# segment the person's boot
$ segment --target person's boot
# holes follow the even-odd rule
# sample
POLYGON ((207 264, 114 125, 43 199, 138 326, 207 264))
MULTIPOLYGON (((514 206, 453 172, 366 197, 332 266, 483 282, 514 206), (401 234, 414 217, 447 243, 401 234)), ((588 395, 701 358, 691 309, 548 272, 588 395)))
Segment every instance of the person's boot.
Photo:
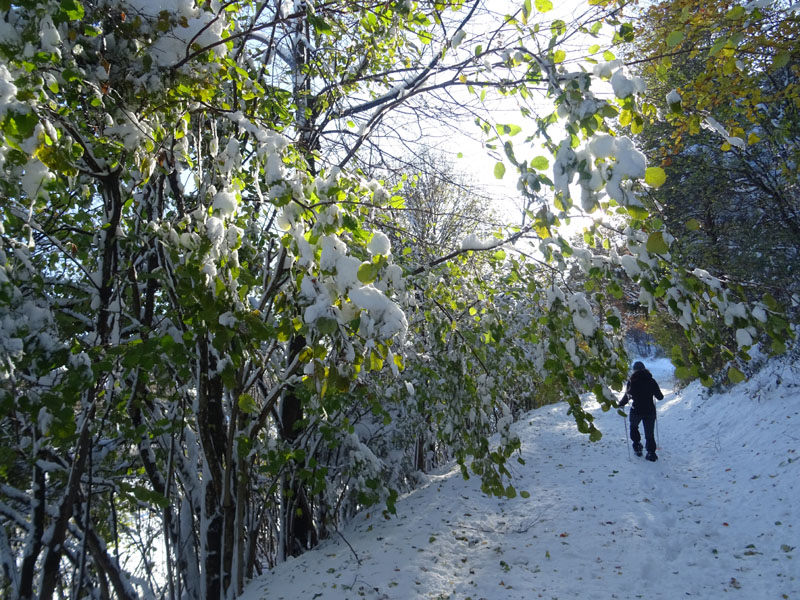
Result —
POLYGON ((633 442, 632 446, 634 451, 637 456, 642 456, 643 451, 643 447, 641 443, 639 442, 633 442))
POLYGON ((659 459, 658 458, 654 451, 648 451, 646 455, 646 460, 653 462, 657 461, 659 459))

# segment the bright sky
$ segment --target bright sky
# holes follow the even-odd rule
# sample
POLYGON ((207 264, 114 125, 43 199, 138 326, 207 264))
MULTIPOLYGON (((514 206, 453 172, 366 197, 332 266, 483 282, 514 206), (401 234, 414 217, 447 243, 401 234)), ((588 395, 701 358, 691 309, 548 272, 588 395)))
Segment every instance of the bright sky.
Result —
POLYGON ((517 490, 526 490, 531 497, 501 500, 484 496, 475 477, 465 482, 453 464, 428 477, 428 485, 398 500, 396 517, 383 519, 380 509, 363 512, 337 536, 306 554, 282 564, 251 583, 243 600, 358 600, 450 600, 613 599, 646 598, 650 600, 733 598, 764 600, 800 597, 800 449, 798 442, 800 368, 787 359, 772 360, 761 373, 728 392, 709 396, 698 382, 676 390, 668 359, 644 359, 667 396, 658 404, 658 462, 651 463, 628 452, 624 419, 614 411, 603 413, 593 401, 586 402, 604 436, 598 443, 589 443, 560 404, 533 411, 513 426, 521 439, 525 465, 512 464, 517 490))
MULTIPOLYGON (((463 134, 450 137, 441 145, 441 149, 462 157, 455 163, 475 177, 483 188, 495 197, 498 212, 509 222, 519 222, 523 201, 517 190, 517 175, 514 168, 508 162, 505 176, 499 180, 494 175, 495 158, 490 157, 480 140, 480 133, 473 121, 466 121, 463 125, 463 134)), ((493 99, 486 104, 491 106, 493 118, 499 123, 517 124, 523 127, 523 131, 511 139, 522 158, 531 158, 537 155, 548 155, 541 147, 541 142, 535 141, 531 144, 524 144, 525 138, 535 131, 535 123, 522 116, 518 107, 519 98, 515 96, 501 97, 494 95, 493 99)), ((568 23, 580 17, 588 8, 586 0, 570 0, 566 2, 554 2, 554 9, 537 17, 547 23, 560 18, 568 23)), ((590 45, 603 43, 603 38, 594 38, 587 35, 576 35, 565 49, 571 57, 586 54, 590 45)), ((516 0, 504 0, 504 2, 493 2, 491 6, 497 18, 516 11, 522 3, 516 0)), ((553 109, 550 99, 542 97, 540 104, 542 116, 549 114, 553 109)), ((580 231, 581 225, 576 220, 571 228, 580 231)), ((467 90, 456 90, 455 94, 462 93, 467 97, 467 90)), ((558 132, 555 126, 553 132, 556 137, 558 132)))

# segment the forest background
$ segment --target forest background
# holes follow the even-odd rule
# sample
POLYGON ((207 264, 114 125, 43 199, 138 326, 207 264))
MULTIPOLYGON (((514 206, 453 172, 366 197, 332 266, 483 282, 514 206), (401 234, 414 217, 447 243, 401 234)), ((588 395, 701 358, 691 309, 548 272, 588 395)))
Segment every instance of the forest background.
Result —
POLYGON ((421 474, 453 458, 491 494, 515 496, 508 466, 520 445, 510 426, 522 411, 563 400, 579 431, 596 441, 602 436, 580 398, 589 391, 604 410, 612 410, 627 375, 630 340, 650 340, 669 353, 679 378, 718 387, 745 380, 752 346, 771 354, 792 351, 797 308, 798 192, 798 26, 795 8, 784 1, 631 3, 593 0, 569 19, 553 18, 550 0, 525 0, 502 14, 482 1, 148 1, 0 1, 0 361, 0 589, 4 597, 234 598, 255 573, 315 546, 363 507, 378 505, 391 514, 398 494, 415 486, 421 474), (521 218, 501 223, 476 186, 435 151, 428 135, 444 136, 466 118, 475 124, 496 179, 515 179, 521 218), (497 121, 491 109, 498 95, 516 104, 517 116, 497 121))

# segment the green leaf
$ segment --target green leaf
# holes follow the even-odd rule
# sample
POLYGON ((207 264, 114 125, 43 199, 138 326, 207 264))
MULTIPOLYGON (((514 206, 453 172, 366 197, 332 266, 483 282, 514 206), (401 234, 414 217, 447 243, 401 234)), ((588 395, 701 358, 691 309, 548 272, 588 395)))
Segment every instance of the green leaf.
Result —
POLYGON ((504 177, 506 170, 505 164, 501 162, 497 162, 494 168, 494 174, 495 178, 500 179, 504 177))
POLYGON ((331 27, 323 18, 312 15, 308 15, 307 19, 310 25, 314 28, 317 33, 325 35, 332 35, 333 31, 331 27))
POLYGON ((6 120, 3 124, 3 132, 7 135, 18 140, 24 140, 28 138, 32 135, 36 125, 38 124, 38 118, 33 112, 21 113, 9 111, 6 116, 6 120))
POLYGON ((370 353, 370 361, 369 365, 371 370, 376 371, 380 371, 383 366, 383 360, 381 356, 373 350, 370 353))
POLYGON ((349 390, 350 384, 350 380, 341 374, 336 367, 330 367, 328 378, 328 386, 331 388, 340 392, 345 392, 349 390))
POLYGON ((169 500, 159 493, 142 486, 131 486, 129 489, 134 497, 144 504, 158 506, 163 508, 169 505, 169 500))
POLYGON ((521 130, 521 126, 510 124, 501 124, 503 125, 498 125, 498 129, 501 134, 505 134, 510 136, 514 136, 518 134, 521 130))
POLYGON ((279 324, 277 331, 277 337, 278 341, 283 342, 288 342, 291 336, 292 330, 290 321, 284 320, 279 324))
MULTIPOLYGON (((551 23, 550 28, 551 33, 554 39, 555 38, 566 33, 566 23, 561 19, 556 19, 551 23)), ((556 42, 552 38, 551 43, 552 44, 556 42)), ((551 49, 553 47, 551 44, 551 49)))
POLYGON ((746 15, 746 11, 744 7, 740 5, 736 5, 730 10, 726 14, 726 18, 733 20, 737 20, 741 18, 746 15))
POLYGON ((774 354, 782 354, 787 351, 787 347, 785 343, 781 340, 776 338, 772 340, 771 345, 771 352, 774 354))
POLYGON ((524 498, 526 499, 530 497, 530 492, 523 490, 522 489, 519 493, 520 497, 524 498))
POLYGON ((647 251, 651 253, 664 254, 669 253, 669 248, 664 239, 662 232, 656 232, 649 235, 646 245, 647 251))
POLYGON ((590 46, 588 50, 589 54, 593 54, 597 53, 600 49, 600 46, 597 44, 592 44, 594 45, 590 46))
POLYGON ((566 58, 566 56, 567 56, 565 51, 561 49, 559 49, 554 53, 553 62, 556 64, 562 63, 566 58))
POLYGON ((237 436, 237 456, 241 459, 245 459, 248 455, 253 445, 252 440, 248 437, 244 435, 237 436))
POLYGON ((684 34, 682 30, 677 30, 672 32, 667 36, 666 43, 669 48, 674 48, 682 42, 684 38, 684 34))
POLYGON ((304 347, 298 355, 298 360, 303 363, 308 363, 314 358, 314 354, 313 349, 309 347, 304 347))
POLYGON ((249 394, 241 394, 238 399, 238 405, 240 410, 245 413, 254 413, 258 411, 258 407, 253 397, 249 394))
POLYGON ((316 327, 322 334, 329 335, 333 334, 338 328, 338 323, 336 319, 328 317, 320 317, 316 322, 316 327))
POLYGON ((769 310, 773 311, 777 311, 780 309, 779 305, 777 301, 771 293, 767 292, 762 296, 762 300, 769 310))
POLYGON ((772 64, 773 69, 779 69, 787 65, 791 57, 790 53, 787 51, 780 51, 774 58, 772 64))
POLYGON ((688 231, 695 231, 699 230, 701 226, 698 220, 696 219, 690 219, 685 225, 688 231))
POLYGON ((80 2, 76 0, 62 0, 60 4, 61 11, 66 15, 69 20, 81 20, 84 16, 84 9, 80 2))
POLYGON ((629 206, 624 208, 633 218, 642 220, 647 218, 648 214, 649 214, 645 208, 640 206, 629 206))
POLYGON ((621 26, 615 37, 618 39, 628 43, 632 42, 634 39, 634 31, 633 26, 629 23, 625 23, 621 25, 621 26))
POLYGON ((721 37, 716 40, 709 51, 709 56, 716 56, 720 52, 727 42, 727 38, 721 37))
POLYGON ((545 171, 549 169, 550 165, 549 161, 546 157, 542 156, 537 156, 532 159, 530 165, 533 168, 540 171, 545 171))
POLYGON ((535 0, 534 5, 537 11, 543 13, 548 12, 553 9, 553 3, 549 0, 535 0))
POLYGON ((369 262, 362 263, 357 272, 357 276, 360 282, 364 284, 368 284, 373 282, 377 278, 378 266, 379 265, 369 262))
POLYGON ((746 378, 743 372, 734 367, 730 367, 727 372, 728 378, 731 383, 735 384, 745 380, 746 378))
POLYGON ((666 174, 662 167, 650 167, 646 169, 645 178, 645 183, 652 187, 657 188, 664 184, 666 180, 666 174))

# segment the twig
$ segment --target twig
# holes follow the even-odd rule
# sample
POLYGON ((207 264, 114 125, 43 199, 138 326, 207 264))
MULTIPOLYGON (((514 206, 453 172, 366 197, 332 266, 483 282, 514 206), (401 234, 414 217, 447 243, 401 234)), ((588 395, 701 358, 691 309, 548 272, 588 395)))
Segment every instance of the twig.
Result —
POLYGON ((361 566, 362 564, 361 560, 352 546, 338 528, 337 527, 336 531, 342 539, 347 545, 353 554, 356 560, 358 565, 361 566))

